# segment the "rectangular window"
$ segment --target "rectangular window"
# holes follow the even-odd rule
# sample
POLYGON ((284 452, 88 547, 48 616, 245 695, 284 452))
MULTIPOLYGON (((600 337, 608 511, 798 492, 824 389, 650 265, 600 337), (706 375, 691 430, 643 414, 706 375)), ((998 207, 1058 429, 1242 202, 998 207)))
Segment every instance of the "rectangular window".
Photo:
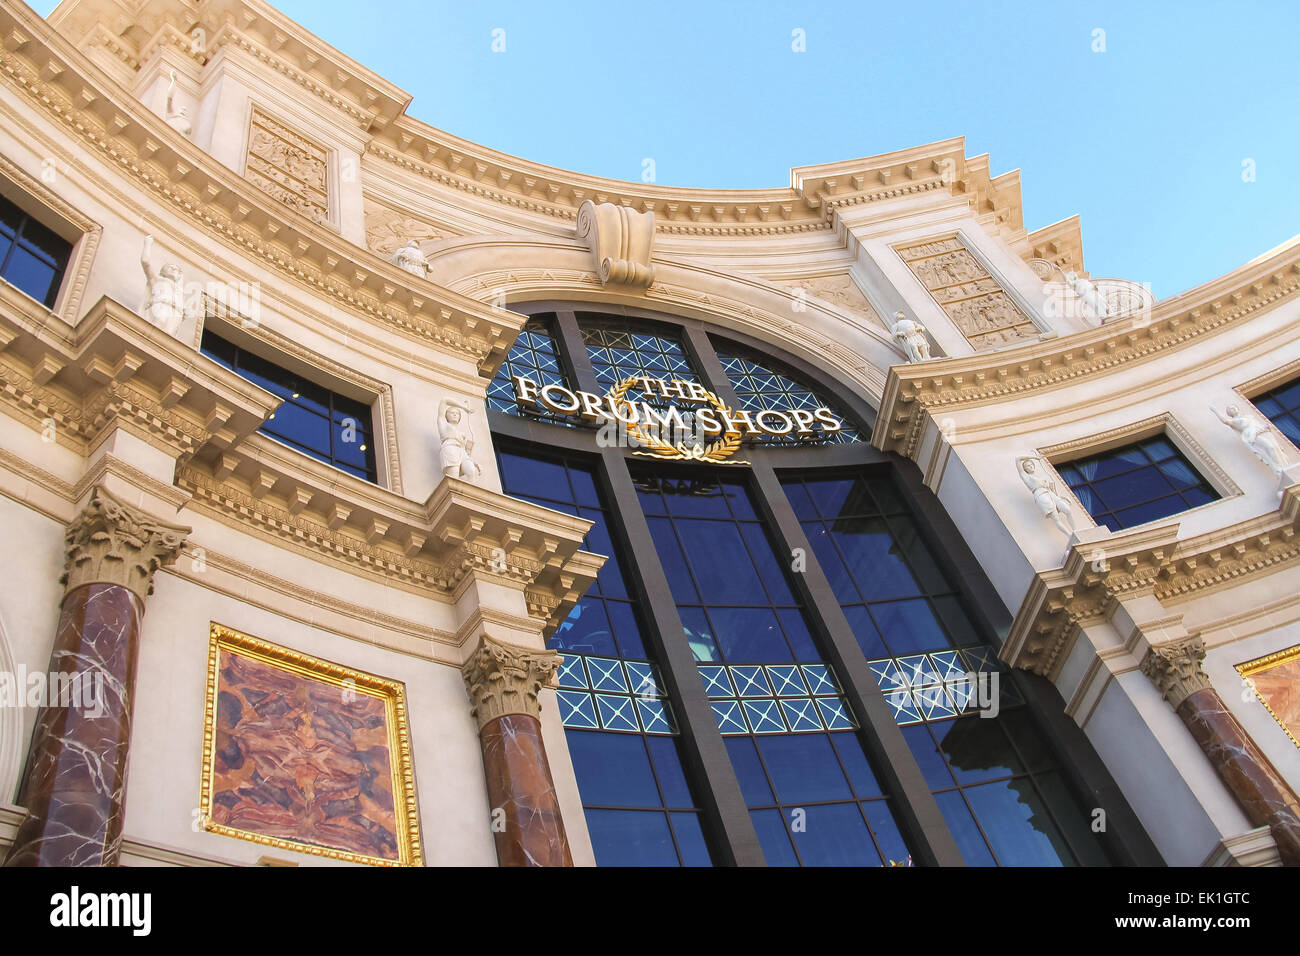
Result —
POLYGON ((1158 520, 1218 499, 1220 495, 1163 433, 1136 442, 1070 462, 1056 465, 1057 470, 1084 507, 1097 522, 1115 531, 1158 520))
POLYGON ((32 217, 6 198, 0 196, 0 277, 48 308, 53 308, 72 250, 72 244, 32 217))
POLYGON ((1280 385, 1254 397, 1253 403, 1295 446, 1300 447, 1300 378, 1280 385))
POLYGON ((377 475, 371 407, 365 403, 331 391, 267 360, 251 353, 205 329, 202 336, 201 352, 262 388, 284 400, 261 428, 261 432, 297 450, 367 481, 377 482, 377 475))

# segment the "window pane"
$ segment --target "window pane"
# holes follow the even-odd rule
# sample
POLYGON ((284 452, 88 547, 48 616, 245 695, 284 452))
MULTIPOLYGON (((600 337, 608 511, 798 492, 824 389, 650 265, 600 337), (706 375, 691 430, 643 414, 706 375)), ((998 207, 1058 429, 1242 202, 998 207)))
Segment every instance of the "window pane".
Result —
POLYGON ((916 599, 870 605, 870 611, 886 643, 894 655, 902 655, 947 647, 950 643, 925 599, 916 599))
POLYGON ((588 809, 585 815, 598 866, 677 866, 678 862, 666 816, 663 812, 588 809))
POLYGON ((751 819, 753 823, 768 866, 799 866, 798 861, 794 853, 781 811, 770 808, 770 810, 751 811, 751 819))
POLYGON ((34 299, 48 306, 52 304, 60 274, 52 265, 38 257, 21 243, 13 248, 4 274, 4 278, 34 299))
POLYGON ((935 795, 936 799, 966 864, 970 866, 995 866, 996 862, 989 851, 985 842, 974 822, 960 792, 955 790, 935 795))
POLYGON ((853 796, 828 738, 821 734, 757 737, 757 743, 770 776, 775 786, 778 799, 784 805, 799 805, 803 803, 847 799, 853 796))
POLYGON ((683 866, 712 866, 712 860, 702 831, 699 813, 688 813, 678 812, 671 814, 673 828, 681 855, 683 866))
POLYGON ((1028 778, 1021 778, 969 788, 963 792, 1003 866, 1060 866, 1074 863, 1069 851, 1028 778))
POLYGON ((805 866, 881 866, 880 857, 873 844, 858 806, 851 804, 807 807, 803 830, 792 827, 801 859, 805 866))
POLYGON ((998 720, 974 716, 930 724, 958 782, 962 784, 1004 777, 1024 770, 1001 729, 998 720))
POLYGON ((743 736, 728 736, 724 740, 733 768, 736 773, 746 803, 751 806, 763 806, 774 802, 772 791, 755 749, 755 745, 752 738, 743 736))
POLYGON ((602 806, 659 807, 661 802, 641 735, 569 730, 566 736, 584 804, 602 806))

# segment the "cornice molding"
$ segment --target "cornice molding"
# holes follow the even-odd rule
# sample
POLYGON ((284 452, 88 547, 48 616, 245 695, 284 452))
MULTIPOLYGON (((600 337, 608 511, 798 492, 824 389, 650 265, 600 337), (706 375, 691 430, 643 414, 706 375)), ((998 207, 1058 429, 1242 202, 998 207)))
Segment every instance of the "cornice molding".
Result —
POLYGON ((891 367, 871 443, 878 448, 912 458, 916 454, 926 421, 941 411, 950 412, 1067 386, 1188 347, 1210 335, 1230 329, 1300 292, 1300 246, 1293 246, 1179 296, 1159 302, 1148 315, 1136 314, 1071 335, 983 354, 891 367))
POLYGON ((1171 522, 1115 534, 1095 542, 1078 542, 1071 547, 1062 568, 1037 572, 998 655, 1009 664, 1055 679, 1079 627, 1105 620, 1114 602, 1149 593, 1165 605, 1207 592, 1229 583, 1237 584, 1294 565, 1300 557, 1300 483, 1286 487, 1278 509, 1234 525, 1178 541, 1179 522, 1171 522))

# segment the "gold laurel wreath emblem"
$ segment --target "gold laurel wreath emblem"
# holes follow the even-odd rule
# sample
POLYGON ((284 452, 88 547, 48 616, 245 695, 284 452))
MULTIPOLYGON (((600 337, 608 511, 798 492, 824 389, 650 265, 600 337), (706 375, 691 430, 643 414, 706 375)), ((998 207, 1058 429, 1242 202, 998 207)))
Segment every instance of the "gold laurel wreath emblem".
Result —
MULTIPOLYGON (((740 447, 742 435, 737 430, 726 431, 717 439, 706 445, 695 445, 675 444, 665 441, 652 432, 647 432, 640 423, 627 425, 628 435, 638 443, 646 447, 649 451, 637 451, 633 454, 672 460, 694 460, 737 465, 750 464, 746 461, 728 460, 740 447)), ((626 416, 630 417, 631 404, 624 397, 638 377, 632 376, 624 379, 616 384, 607 395, 613 404, 627 408, 626 416)), ((729 411, 712 391, 704 391, 709 403, 725 416, 729 411)))

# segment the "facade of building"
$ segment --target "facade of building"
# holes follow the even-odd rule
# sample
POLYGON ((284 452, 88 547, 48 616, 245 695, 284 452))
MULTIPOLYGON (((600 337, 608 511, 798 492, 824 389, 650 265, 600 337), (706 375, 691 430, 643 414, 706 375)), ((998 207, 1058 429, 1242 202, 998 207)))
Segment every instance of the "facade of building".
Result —
POLYGON ((1087 276, 1077 217, 1030 233, 1022 224, 1018 172, 996 176, 958 140, 794 171, 789 189, 704 191, 608 180, 546 167, 449 136, 406 115, 409 96, 258 0, 66 0, 44 21, 19 1, 0 0, 0 509, 9 549, 0 605, 0 840, 7 865, 1272 865, 1300 863, 1300 469, 1300 244, 1291 243, 1189 292, 1158 302, 1136 282, 1087 276))

